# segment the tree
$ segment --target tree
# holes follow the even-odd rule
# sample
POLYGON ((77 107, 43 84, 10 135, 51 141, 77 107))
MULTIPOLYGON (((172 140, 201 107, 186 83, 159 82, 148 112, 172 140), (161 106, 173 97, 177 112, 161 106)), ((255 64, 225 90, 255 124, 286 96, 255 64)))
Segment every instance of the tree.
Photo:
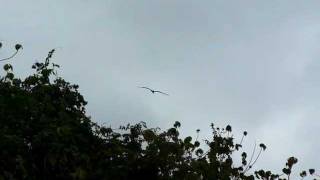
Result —
POLYGON ((52 50, 44 63, 35 63, 33 67, 37 72, 23 80, 14 77, 12 65, 7 64, 3 67, 7 74, 0 81, 0 119, 1 123, 0 136, 1 141, 0 146, 1 150, 0 155, 0 159, 1 163, 0 170, 4 179, 12 178, 23 179, 46 179, 51 176, 53 179, 65 177, 72 173, 76 173, 87 160, 90 153, 94 153, 94 147, 97 140, 91 128, 93 123, 85 115, 84 105, 87 104, 77 90, 77 86, 69 83, 60 78, 57 78, 51 83, 50 76, 55 74, 54 69, 59 66, 48 63, 54 51, 52 50))
MULTIPOLYGON (((278 175, 269 171, 259 170, 251 174, 248 170, 252 168, 266 147, 263 143, 259 145, 258 155, 251 154, 250 159, 245 151, 241 153, 242 162, 237 165, 232 158, 233 153, 241 150, 243 138, 247 135, 247 131, 243 133, 240 143, 236 144, 232 134, 232 127, 229 125, 221 129, 212 125, 212 138, 202 142, 195 140, 190 136, 183 138, 179 136, 180 122, 175 122, 172 128, 164 131, 157 128, 148 128, 144 122, 132 125, 128 124, 117 129, 99 125, 91 120, 86 114, 85 107, 87 103, 78 91, 78 86, 72 84, 57 76, 56 71, 59 66, 50 62, 55 50, 53 49, 49 53, 44 63, 35 63, 32 67, 36 72, 23 80, 14 76, 13 67, 9 64, 4 65, 5 75, 0 80, 0 179, 191 179, 219 179, 223 180, 232 179, 280 179, 281 177, 289 179, 293 166, 298 160, 290 156, 282 174, 278 175)), ((315 171, 311 168, 308 173, 303 170, 299 176, 304 177, 308 174, 315 175, 315 171)))

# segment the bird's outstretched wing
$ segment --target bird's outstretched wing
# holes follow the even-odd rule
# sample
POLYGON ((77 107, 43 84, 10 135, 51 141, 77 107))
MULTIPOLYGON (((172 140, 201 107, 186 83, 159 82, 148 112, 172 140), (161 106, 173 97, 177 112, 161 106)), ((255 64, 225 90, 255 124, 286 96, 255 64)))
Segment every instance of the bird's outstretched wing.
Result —
POLYGON ((169 96, 169 94, 159 91, 154 91, 156 94, 156 92, 159 93, 169 96))
POLYGON ((147 87, 139 87, 137 88, 142 88, 147 89, 151 91, 153 91, 153 90, 147 87))

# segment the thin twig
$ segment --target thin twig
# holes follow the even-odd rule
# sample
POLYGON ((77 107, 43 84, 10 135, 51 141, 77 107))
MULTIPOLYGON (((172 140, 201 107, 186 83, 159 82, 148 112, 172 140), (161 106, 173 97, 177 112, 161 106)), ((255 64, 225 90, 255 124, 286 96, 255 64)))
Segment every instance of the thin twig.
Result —
POLYGON ((250 165, 253 166, 255 164, 259 157, 262 151, 262 148, 261 148, 256 158, 252 164, 250 165))
POLYGON ((250 165, 254 156, 256 148, 256 141, 255 143, 252 155, 251 156, 250 160, 247 166, 244 171, 245 172, 246 172, 250 169, 250 165))
POLYGON ((241 146, 244 138, 244 135, 243 134, 240 142, 240 144, 241 146))
POLYGON ((1 59, 0 60, 1 61, 9 60, 10 59, 14 57, 18 52, 18 49, 14 54, 7 58, 1 59))

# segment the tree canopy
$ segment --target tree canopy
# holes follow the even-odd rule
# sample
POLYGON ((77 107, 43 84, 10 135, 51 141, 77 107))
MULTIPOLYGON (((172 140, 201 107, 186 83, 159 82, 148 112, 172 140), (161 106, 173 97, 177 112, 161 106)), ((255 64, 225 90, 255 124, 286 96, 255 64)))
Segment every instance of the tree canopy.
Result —
MULTIPOLYGON (((256 154, 248 154, 242 151, 242 142, 247 134, 246 130, 238 144, 232 134, 232 128, 229 124, 224 128, 220 128, 211 123, 212 136, 203 142, 190 136, 184 137, 179 136, 180 121, 174 122, 173 127, 166 130, 158 128, 148 128, 145 122, 114 128, 100 125, 91 120, 86 114, 85 107, 87 103, 78 90, 78 85, 71 84, 57 75, 56 71, 59 65, 49 62, 55 50, 53 48, 49 53, 44 62, 38 62, 33 65, 34 73, 23 79, 15 77, 14 70, 10 64, 5 64, 3 68, 5 72, 0 81, 0 179, 110 179, 114 180, 137 179, 186 179, 195 180, 202 179, 206 180, 213 179, 227 180, 232 179, 289 179, 292 172, 292 167, 299 161, 294 157, 288 158, 284 168, 278 174, 265 170, 250 171, 254 166, 260 155, 267 147, 263 144, 259 144, 256 148, 256 154), (242 161, 237 164, 233 158, 234 152, 240 152, 242 161)), ((314 168, 300 173, 301 178, 311 175, 316 176, 314 168)), ((201 130, 195 130, 198 134, 201 130)))

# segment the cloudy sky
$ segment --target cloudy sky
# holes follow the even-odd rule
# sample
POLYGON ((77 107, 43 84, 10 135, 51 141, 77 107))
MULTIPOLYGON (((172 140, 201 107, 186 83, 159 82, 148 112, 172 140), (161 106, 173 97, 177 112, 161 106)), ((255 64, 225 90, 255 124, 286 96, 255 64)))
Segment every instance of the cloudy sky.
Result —
POLYGON ((246 150, 251 151, 255 141, 265 143, 268 148, 257 163, 258 167, 281 170, 287 157, 294 156, 299 158, 299 168, 319 167, 320 104, 320 62, 320 1, 316 0, 301 1, 287 0, 254 1, 190 0, 57 0, 4 1, 0 0, 1 7, 0 36, 3 46, 0 57, 8 56, 12 51, 15 43, 23 43, 24 49, 12 62, 15 71, 23 77, 30 73, 31 64, 44 59, 50 49, 57 48, 54 61, 62 66, 59 73, 68 80, 80 85, 80 89, 88 102, 88 113, 95 121, 115 126, 122 124, 143 121, 154 127, 168 128, 177 120, 181 122, 183 133, 194 135, 197 128, 201 129, 201 138, 205 139, 210 133, 209 125, 212 122, 219 126, 232 125, 237 137, 244 130, 248 131, 250 136, 246 139, 246 150), (167 92, 171 96, 153 95, 136 86, 147 86, 167 92))

